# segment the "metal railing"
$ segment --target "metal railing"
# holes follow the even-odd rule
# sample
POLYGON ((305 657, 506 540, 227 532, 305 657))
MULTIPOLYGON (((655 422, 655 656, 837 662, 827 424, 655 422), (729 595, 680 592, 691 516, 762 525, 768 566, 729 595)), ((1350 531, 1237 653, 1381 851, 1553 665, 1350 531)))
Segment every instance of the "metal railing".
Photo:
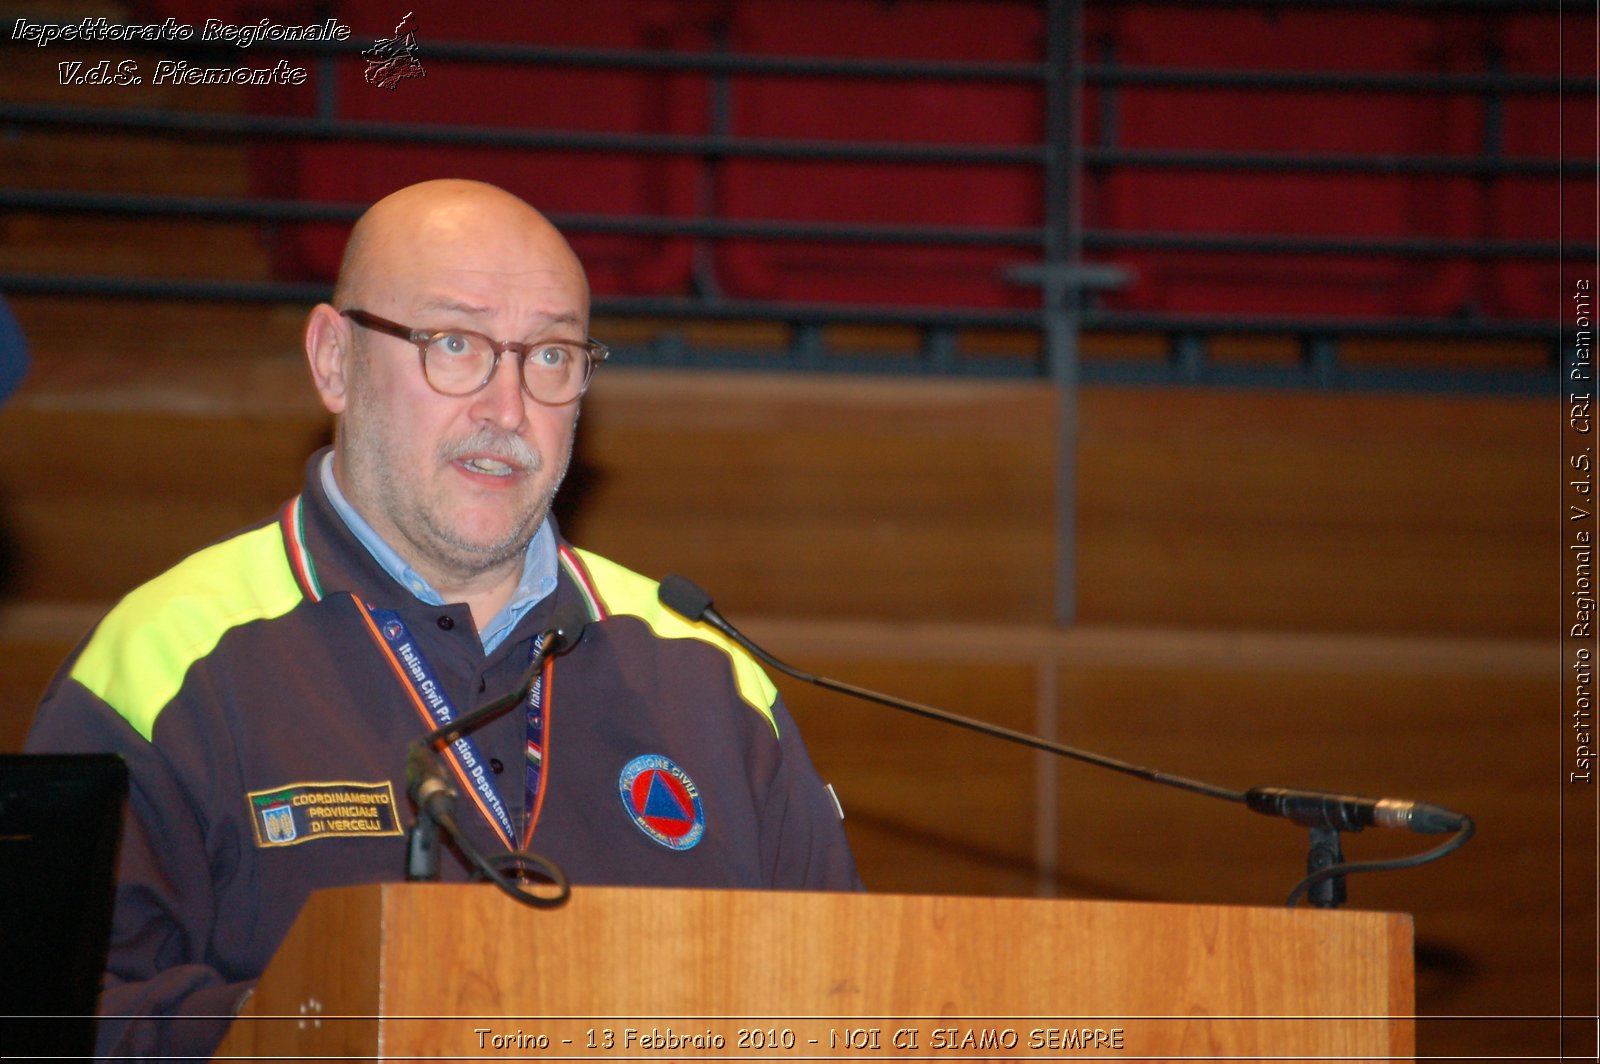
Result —
MULTIPOLYGON (((1057 494, 1057 614, 1065 622, 1075 613, 1076 394, 1081 382, 1288 388, 1402 389, 1554 395, 1574 338, 1557 321, 1492 318, 1471 312, 1454 317, 1194 314, 1109 309, 1103 296, 1128 280, 1117 257, 1135 252, 1380 258, 1485 264, 1525 261, 1595 263, 1597 246, 1555 238, 1363 237, 1127 230, 1084 217, 1084 182, 1119 171, 1358 175, 1554 181, 1594 160, 1510 156, 1504 149, 1505 103, 1516 95, 1558 101, 1566 91, 1594 95, 1594 81, 1504 72, 1488 54, 1482 71, 1438 73, 1153 68, 1121 64, 1111 49, 1085 60, 1085 0, 1040 0, 1047 44, 1038 62, 955 62, 735 54, 718 31, 711 51, 686 53, 429 41, 426 55, 439 61, 592 70, 680 72, 705 75, 706 133, 608 132, 369 121, 340 116, 338 64, 359 63, 371 39, 298 47, 258 43, 256 52, 312 57, 316 92, 312 114, 301 116, 0 102, 0 129, 119 133, 223 142, 294 141, 429 145, 699 159, 702 181, 713 181, 724 159, 868 163, 916 168, 995 167, 1035 171, 1042 191, 1036 225, 996 226, 949 224, 870 224, 721 217, 702 185, 694 215, 551 214, 568 233, 683 238, 696 242, 691 296, 604 295, 595 301, 595 317, 651 322, 652 339, 617 346, 619 361, 645 364, 1030 377, 1055 381, 1061 398, 1057 494), (1131 89, 1469 96, 1483 100, 1478 151, 1460 156, 1136 149, 1119 144, 1121 94, 1131 89), (735 135, 730 117, 740 78, 754 76, 1018 85, 1038 91, 1044 135, 1035 143, 918 143, 735 135), (1028 307, 870 305, 726 298, 708 247, 727 240, 1015 250, 1009 283, 1038 288, 1039 300, 1028 307), (685 322, 780 322, 788 341, 781 349, 715 346, 690 341, 685 322), (1449 342, 1485 340, 1538 346, 1545 355, 1536 367, 1514 359, 1498 369, 1450 362, 1449 342), (1347 342, 1374 338, 1415 340, 1440 345, 1427 361, 1388 366, 1341 357, 1347 342), (1081 340, 1094 333, 1139 333, 1164 337, 1164 358, 1084 358, 1081 340), (917 337, 909 349, 840 352, 829 343, 836 326, 892 325, 917 337), (1210 358, 1213 340, 1225 336, 1280 337, 1296 358, 1254 362, 1210 358), (984 351, 985 335, 1021 333, 1038 338, 1033 354, 1018 354, 1015 342, 984 351), (1092 89, 1098 137, 1089 143, 1085 110, 1092 89)), ((29 190, 0 188, 0 211, 256 223, 264 227, 354 221, 365 204, 29 190)), ((13 273, 0 276, 0 292, 111 298, 308 303, 327 297, 327 283, 13 273)), ((1172 8, 1334 9, 1495 17, 1542 13, 1594 20, 1592 4, 1567 0, 1255 0, 1168 0, 1172 8)), ((168 45, 160 52, 212 61, 222 52, 168 45)))
MULTIPOLYGON (((681 299, 617 296, 597 300, 597 313, 605 316, 777 320, 793 327, 792 357, 698 349, 670 340, 620 353, 647 361, 926 372, 1032 373, 1057 379, 1140 383, 1538 391, 1553 387, 1566 338, 1557 323, 1483 317, 1351 319, 1320 316, 1203 315, 1106 310, 1097 294, 1118 285, 1117 255, 1137 251, 1270 255, 1356 256, 1476 262, 1595 260, 1597 248, 1550 239, 1352 238, 1122 230, 1087 224, 1077 197, 1086 175, 1116 170, 1203 170, 1217 172, 1559 178, 1567 160, 1509 157, 1500 148, 1503 101, 1517 95, 1556 98, 1566 87, 1556 77, 1496 71, 1437 74, 1139 67, 1082 58, 1084 5, 1079 0, 1046 0, 1047 52, 1038 63, 956 62, 611 50, 428 41, 428 59, 550 68, 685 72, 708 75, 710 131, 704 135, 573 131, 366 121, 340 117, 334 66, 359 61, 370 39, 294 47, 261 42, 256 49, 315 57, 319 92, 314 115, 290 116, 0 102, 0 126, 242 141, 281 140, 450 145, 524 150, 901 165, 1026 167, 1041 172, 1045 194, 1038 227, 838 224, 697 216, 555 215, 557 223, 573 233, 906 246, 1015 248, 1019 265, 1009 279, 1041 288, 1040 304, 1032 310, 957 310, 726 299, 705 256, 696 259, 698 295, 681 299), (1468 95, 1486 100, 1481 152, 1468 156, 1135 150, 1117 146, 1118 92, 1130 88, 1468 95), (727 130, 728 99, 742 76, 1008 83, 1039 88, 1047 136, 1026 144, 924 144, 737 136, 727 130), (1434 363, 1385 371, 1344 365, 1339 355, 1344 339, 1375 336, 1416 339, 1537 341, 1549 348, 1545 367, 1481 371, 1449 364, 1446 348, 1434 363), (895 323, 923 329, 925 358, 828 357, 817 332, 829 324, 895 323), (1266 333, 1289 337, 1303 348, 1302 367, 1211 365, 1204 352, 1213 335, 1266 333), (1080 361, 1077 338, 1087 331, 1150 331, 1169 338, 1166 362, 1080 361), (1032 363, 963 351, 953 333, 973 329, 1026 330, 1042 335, 1040 354, 1032 363), (1090 145, 1082 135, 1084 93, 1098 91, 1099 139, 1090 145)), ((353 220, 363 204, 0 190, 0 210, 258 222, 272 226, 353 220)), ((15 274, 0 277, 0 289, 17 293, 272 301, 316 298, 317 285, 15 274)), ((1533 4, 1494 1, 1396 4, 1304 1, 1269 6, 1527 15, 1533 4)), ((218 50, 167 45, 163 54, 215 56, 218 50)), ((1584 15, 1582 4, 1547 3, 1543 10, 1584 15)), ((1175 3, 1174 7, 1240 8, 1249 3, 1175 3)))

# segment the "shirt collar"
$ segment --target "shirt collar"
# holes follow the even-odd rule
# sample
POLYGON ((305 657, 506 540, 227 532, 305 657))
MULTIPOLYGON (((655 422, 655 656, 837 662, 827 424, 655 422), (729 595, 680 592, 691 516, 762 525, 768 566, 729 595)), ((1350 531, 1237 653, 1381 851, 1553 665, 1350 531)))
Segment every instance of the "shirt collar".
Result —
MULTIPOLYGON (((556 544, 550 521, 546 517, 525 549, 522 574, 510 600, 478 633, 486 655, 500 645, 525 615, 556 588, 559 563, 556 544)), ((320 469, 320 482, 333 508, 357 539, 392 578, 422 602, 432 605, 445 605, 443 597, 380 536, 344 496, 333 474, 333 455, 331 451, 323 458, 320 469)))

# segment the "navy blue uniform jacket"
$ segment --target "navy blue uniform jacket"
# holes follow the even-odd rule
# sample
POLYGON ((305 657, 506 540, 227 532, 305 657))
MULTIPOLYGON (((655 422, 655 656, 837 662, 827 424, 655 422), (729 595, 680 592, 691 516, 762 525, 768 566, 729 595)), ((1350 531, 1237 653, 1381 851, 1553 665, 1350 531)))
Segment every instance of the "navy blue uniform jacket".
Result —
MULTIPOLYGON (((511 689, 528 664, 532 641, 564 603, 580 605, 591 620, 576 648, 556 660, 547 679, 543 784, 531 846, 562 865, 575 883, 847 890, 860 886, 832 796, 820 782, 776 689, 749 657, 703 625, 692 625, 656 604, 654 582, 562 542, 559 586, 486 658, 465 605, 424 605, 388 577, 330 508, 316 474, 318 456, 309 463, 305 489, 279 516, 196 553, 120 602, 68 660, 45 693, 27 746, 32 751, 116 751, 130 764, 133 791, 122 849, 110 965, 101 1006, 102 1020, 101 1054, 158 1056, 211 1052, 238 1001, 261 973, 312 890, 404 878, 404 831, 415 818, 403 781, 407 744, 429 727, 377 643, 356 599, 397 612, 458 713, 511 689)), ((525 824, 526 713, 516 707, 474 735, 513 819, 525 824)), ((464 792, 458 817, 482 853, 504 852, 507 843, 464 792)), ((443 878, 465 880, 467 871, 447 853, 443 878)))

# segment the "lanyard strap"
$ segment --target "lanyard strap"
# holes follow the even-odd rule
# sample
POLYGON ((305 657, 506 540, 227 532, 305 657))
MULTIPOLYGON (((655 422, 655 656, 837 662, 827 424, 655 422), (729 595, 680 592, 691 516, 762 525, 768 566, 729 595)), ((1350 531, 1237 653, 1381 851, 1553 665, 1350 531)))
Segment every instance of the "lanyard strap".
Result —
MULTIPOLYGON (((432 668, 397 612, 371 606, 356 600, 375 643, 405 687, 413 705, 430 730, 447 725, 458 716, 432 668)), ((496 829, 509 849, 518 849, 518 836, 487 761, 470 735, 458 735, 446 752, 453 771, 484 819, 496 829)), ((545 746, 545 695, 553 669, 548 660, 531 686, 527 703, 527 724, 525 789, 527 824, 521 844, 525 849, 531 839, 542 797, 543 757, 545 746)), ((530 661, 539 654, 543 641, 543 634, 532 643, 530 661)))
MULTIPOLYGON (((544 665, 531 684, 527 701, 527 721, 525 755, 525 800, 524 807, 525 823, 520 849, 528 850, 542 807, 543 792, 542 787, 544 754, 547 740, 546 696, 553 677, 553 655, 544 665)), ((535 640, 531 652, 534 657, 540 653, 544 637, 542 632, 535 640)))

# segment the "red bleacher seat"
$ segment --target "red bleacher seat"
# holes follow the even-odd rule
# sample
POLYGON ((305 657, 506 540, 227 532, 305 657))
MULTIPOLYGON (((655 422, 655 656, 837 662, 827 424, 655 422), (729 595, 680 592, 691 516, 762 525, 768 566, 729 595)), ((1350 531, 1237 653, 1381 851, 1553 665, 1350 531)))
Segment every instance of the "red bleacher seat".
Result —
MULTIPOLYGON (((969 0, 889 4, 850 0, 590 0, 582 5, 420 2, 414 20, 425 75, 387 91, 365 82, 361 63, 341 63, 335 103, 340 120, 535 130, 698 135, 710 132, 713 80, 705 74, 461 64, 429 54, 449 40, 692 52, 711 51, 720 24, 733 54, 1040 64, 1046 51, 1043 5, 969 0)), ((1042 171, 1036 164, 922 164, 472 147, 375 141, 270 139, 254 145, 256 191, 274 197, 364 204, 408 182, 446 174, 496 181, 550 212, 692 217, 711 203, 718 218, 805 223, 1037 227, 1044 221, 1042 171)), ((1083 177, 1083 224, 1095 230, 1365 239, 1536 240, 1593 239, 1593 208, 1580 202, 1558 223, 1556 178, 1429 174, 1277 172, 1126 166, 1090 169, 1083 177)), ((1479 74, 1493 49, 1507 72, 1553 74, 1561 61, 1583 70, 1582 33, 1569 33, 1565 58, 1556 46, 1554 15, 1472 11, 1191 7, 1156 2, 1090 5, 1084 49, 1088 60, 1140 67, 1479 74)), ((1549 316, 1556 264, 1532 259, 1498 262, 1376 254, 1201 254, 1129 249, 1094 256, 1133 268, 1134 285, 1106 299, 1113 309, 1241 314, 1549 316)), ((1085 105, 1086 143, 1124 149, 1471 158, 1482 150, 1486 104, 1481 96, 1361 91, 1280 91, 1123 86, 1091 88, 1085 105)), ((1045 101, 1040 82, 731 75, 730 132, 740 138, 1035 148, 1044 137, 1045 101)), ((1037 246, 921 246, 750 238, 714 242, 716 279, 725 295, 742 298, 947 306, 1037 306, 1038 291, 1003 279, 1005 266, 1040 258, 1037 246)), ((571 233, 597 293, 678 294, 691 285, 694 239, 598 235, 571 233)), ((1592 115, 1583 100, 1510 94, 1504 105, 1501 149, 1508 158, 1556 157, 1563 127, 1575 144, 1592 141, 1592 115)), ((145 0, 145 17, 312 20, 327 12, 306 0, 145 0)), ((280 276, 331 279, 345 226, 284 226, 273 251, 280 276)), ((402 10, 375 0, 339 0, 330 12, 361 36, 389 37, 402 10)), ((313 114, 314 84, 297 89, 249 91, 247 104, 261 113, 313 114)))
MULTIPOLYGON (((851 224, 923 224, 1038 227, 1042 218, 1042 180, 1037 165, 918 164, 731 159, 719 170, 718 205, 725 217, 851 224)), ((1038 83, 745 76, 735 85, 734 132, 744 137, 1014 147, 1036 146, 1043 137, 1043 87, 1038 83)), ((1039 258, 1037 247, 937 247, 742 240, 723 243, 716 262, 726 291, 742 297, 930 305, 1037 305, 1038 291, 1009 284, 1000 275, 1007 265, 1039 258)), ((740 53, 889 59, 1039 63, 1043 55, 1044 14, 1036 5, 974 3, 952 0, 911 5, 866 4, 842 0, 797 4, 771 0, 747 0, 734 6, 733 48, 740 53)))

